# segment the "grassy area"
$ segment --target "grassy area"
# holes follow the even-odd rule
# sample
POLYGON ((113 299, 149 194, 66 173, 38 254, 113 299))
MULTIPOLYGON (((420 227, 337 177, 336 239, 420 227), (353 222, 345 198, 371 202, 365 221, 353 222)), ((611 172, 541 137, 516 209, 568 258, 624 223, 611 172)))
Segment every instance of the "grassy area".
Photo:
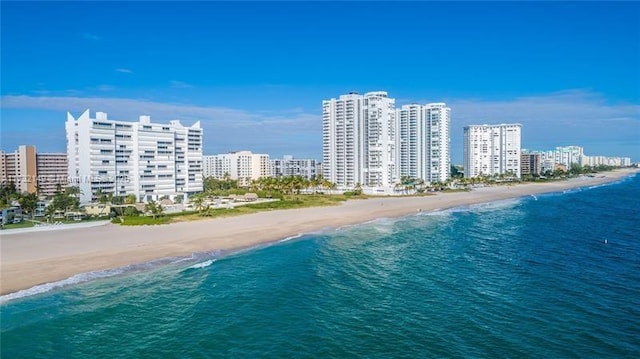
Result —
POLYGON ((9 229, 28 228, 32 227, 36 224, 35 223, 27 220, 24 220, 19 223, 14 224, 12 223, 8 224, 10 223, 5 224, 3 229, 9 229))
POLYGON ((198 211, 173 213, 164 215, 155 219, 146 216, 128 217, 123 217, 124 221, 122 223, 118 217, 111 222, 123 225, 151 225, 172 223, 199 220, 210 218, 227 217, 255 213, 264 211, 303 208, 336 205, 349 199, 365 199, 365 196, 324 195, 299 195, 279 201, 257 203, 249 204, 232 208, 220 208, 199 212, 198 211))
POLYGON ((165 224, 170 223, 170 216, 163 216, 155 218, 148 216, 128 216, 126 217, 118 217, 113 219, 112 222, 113 223, 124 225, 129 225, 133 226, 138 225, 152 225, 165 224))

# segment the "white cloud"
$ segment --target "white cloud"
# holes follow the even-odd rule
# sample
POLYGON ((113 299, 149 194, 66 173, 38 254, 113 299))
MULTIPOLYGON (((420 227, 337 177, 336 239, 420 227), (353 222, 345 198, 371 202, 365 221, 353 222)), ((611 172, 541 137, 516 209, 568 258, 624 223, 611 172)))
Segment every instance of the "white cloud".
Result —
POLYGON ((104 84, 96 86, 97 90, 105 92, 111 91, 116 89, 116 87, 111 85, 104 84))
POLYGON ((171 87, 176 88, 192 88, 195 86, 182 81, 172 80, 168 83, 170 83, 171 87))
POLYGON ((206 133, 205 153, 213 153, 243 149, 267 152, 272 148, 280 147, 283 153, 292 153, 296 155, 303 153, 316 157, 320 153, 321 139, 321 116, 295 111, 288 111, 278 114, 270 112, 248 111, 223 107, 202 106, 183 104, 161 103, 147 100, 97 97, 93 98, 73 97, 2 96, 1 101, 3 108, 48 110, 64 112, 70 111, 76 117, 86 110, 107 112, 110 119, 130 121, 137 120, 140 115, 150 115, 154 121, 161 122, 178 119, 187 126, 199 120, 206 133), (296 148, 305 148, 297 153, 296 148))
POLYGON ((100 37, 94 34, 90 33, 83 33, 82 36, 85 39, 93 41, 97 41, 101 39, 100 37))
MULTIPOLYGON (((537 96, 521 97, 507 100, 459 99, 446 99, 447 104, 452 108, 451 145, 453 163, 460 163, 462 154, 462 129, 464 125, 490 123, 510 123, 517 122, 523 124, 523 147, 531 149, 544 149, 573 144, 583 146, 588 155, 624 155, 640 159, 640 105, 627 103, 613 103, 606 101, 603 96, 589 91, 573 90, 537 96)), ((129 121, 137 119, 139 115, 151 115, 154 121, 163 122, 180 118, 187 125, 200 119, 206 135, 205 148, 206 154, 242 149, 267 152, 290 153, 298 156, 306 154, 318 158, 321 151, 321 108, 309 113, 286 103, 281 111, 252 111, 223 107, 154 102, 150 100, 100 97, 59 96, 2 96, 2 108, 51 110, 64 112, 69 111, 77 115, 88 109, 107 112, 110 118, 129 121)), ((416 101, 422 103, 435 101, 416 101)))
POLYGON ((133 72, 132 70, 125 68, 118 68, 114 71, 121 73, 123 73, 132 74, 133 72))

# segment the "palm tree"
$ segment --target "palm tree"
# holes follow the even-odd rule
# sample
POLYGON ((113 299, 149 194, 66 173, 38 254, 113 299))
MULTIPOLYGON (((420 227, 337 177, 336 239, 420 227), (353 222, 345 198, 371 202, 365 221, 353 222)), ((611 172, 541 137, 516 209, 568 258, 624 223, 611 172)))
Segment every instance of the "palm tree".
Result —
POLYGON ((194 196, 193 201, 195 209, 199 212, 200 216, 202 213, 204 199, 202 195, 196 195, 198 196, 194 196))
POLYGON ((151 213, 153 217, 154 220, 160 215, 163 213, 163 207, 159 204, 152 200, 151 200, 146 204, 145 205, 145 210, 151 213))
POLYGON ((354 195, 361 195, 362 193, 362 186, 359 182, 355 184, 354 189, 353 191, 354 195))
POLYGON ((52 218, 56 211, 56 209, 51 203, 46 207, 45 212, 46 216, 47 214, 48 220, 47 219, 48 223, 52 218))

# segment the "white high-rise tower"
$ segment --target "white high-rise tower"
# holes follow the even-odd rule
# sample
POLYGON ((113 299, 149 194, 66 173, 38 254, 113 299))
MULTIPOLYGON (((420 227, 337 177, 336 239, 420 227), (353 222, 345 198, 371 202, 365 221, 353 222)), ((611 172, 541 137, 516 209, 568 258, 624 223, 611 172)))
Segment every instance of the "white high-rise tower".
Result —
POLYGON ((372 92, 361 95, 354 93, 343 95, 338 98, 323 101, 323 176, 341 188, 352 188, 359 184, 366 187, 385 188, 392 188, 397 180, 396 155, 396 141, 395 100, 388 97, 386 91, 372 92))
POLYGON ((501 124, 499 125, 473 125, 464 127, 464 151, 463 156, 465 176, 469 178, 480 176, 489 176, 503 174, 510 174, 519 178, 521 174, 520 160, 521 160, 521 124, 501 124))
POLYGON ((397 110, 398 130, 398 155, 400 176, 423 180, 428 183, 432 182, 445 181, 450 177, 450 109, 443 103, 434 103, 423 105, 412 104, 404 106, 397 110))

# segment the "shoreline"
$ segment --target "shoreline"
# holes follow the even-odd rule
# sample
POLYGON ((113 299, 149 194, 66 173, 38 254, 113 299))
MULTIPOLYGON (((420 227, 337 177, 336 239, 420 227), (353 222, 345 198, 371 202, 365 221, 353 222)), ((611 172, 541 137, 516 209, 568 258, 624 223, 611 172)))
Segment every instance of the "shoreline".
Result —
POLYGON ((233 252, 318 232, 365 223, 381 218, 397 218, 421 212, 430 212, 538 194, 560 192, 570 189, 600 185, 616 181, 640 172, 637 168, 598 173, 595 177, 579 177, 564 181, 483 187, 467 192, 439 193, 433 196, 413 197, 384 197, 347 201, 336 206, 268 211, 239 216, 208 219, 197 221, 175 223, 167 225, 130 227, 107 224, 99 226, 40 232, 16 233, 4 237, 0 233, 1 261, 0 267, 1 281, 0 296, 42 285, 62 281, 77 275, 100 271, 106 271, 172 257, 188 257, 194 254, 216 251, 233 252))

